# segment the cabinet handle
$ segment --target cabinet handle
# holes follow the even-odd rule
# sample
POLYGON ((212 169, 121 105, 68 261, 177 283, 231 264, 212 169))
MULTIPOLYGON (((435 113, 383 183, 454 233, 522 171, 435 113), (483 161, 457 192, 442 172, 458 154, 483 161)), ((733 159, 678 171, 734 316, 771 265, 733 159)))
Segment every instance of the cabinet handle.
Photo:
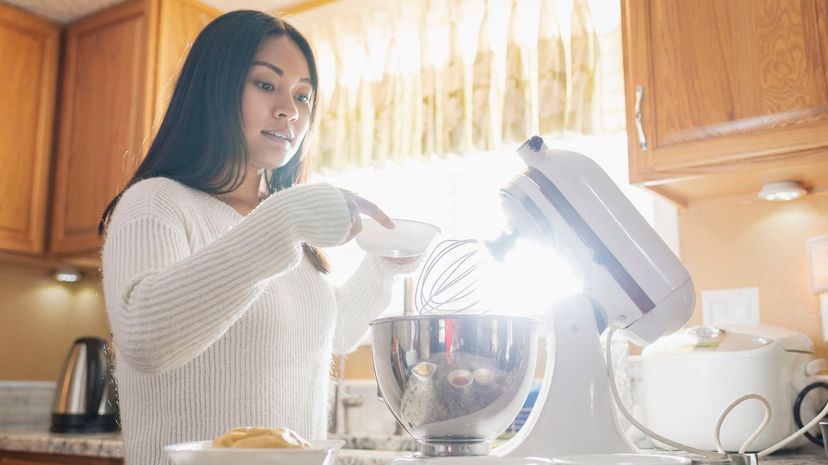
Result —
POLYGON ((646 136, 643 129, 641 107, 641 102, 643 98, 644 94, 644 87, 639 84, 636 88, 635 115, 636 121, 636 126, 638 138, 639 145, 642 151, 648 150, 646 136))

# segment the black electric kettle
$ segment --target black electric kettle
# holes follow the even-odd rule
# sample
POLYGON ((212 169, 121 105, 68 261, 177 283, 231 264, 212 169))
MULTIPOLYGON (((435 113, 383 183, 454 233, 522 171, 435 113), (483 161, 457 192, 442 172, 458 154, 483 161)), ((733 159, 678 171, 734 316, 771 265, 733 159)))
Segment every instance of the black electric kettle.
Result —
POLYGON ((93 337, 85 337, 75 340, 68 354, 57 384, 51 418, 51 432, 60 433, 78 433, 113 432, 118 430, 118 409, 109 346, 104 340, 93 337))

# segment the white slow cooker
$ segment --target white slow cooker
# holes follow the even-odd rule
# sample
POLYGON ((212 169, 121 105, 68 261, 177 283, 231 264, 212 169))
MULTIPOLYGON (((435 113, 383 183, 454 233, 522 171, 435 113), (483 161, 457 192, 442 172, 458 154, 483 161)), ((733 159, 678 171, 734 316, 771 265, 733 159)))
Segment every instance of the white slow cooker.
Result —
MULTIPOLYGON (((825 360, 813 358, 814 346, 808 337, 801 333, 783 328, 763 325, 759 326, 717 328, 701 326, 684 330, 663 338, 644 348, 641 357, 641 377, 638 397, 644 424, 661 435, 697 448, 715 450, 714 429, 719 414, 736 398, 749 393, 759 394, 769 401, 772 411, 770 423, 749 447, 748 451, 760 451, 775 444, 799 429, 794 422, 794 405, 799 392, 819 379, 814 375, 827 367, 825 360)), ((728 451, 737 451, 764 419, 764 409, 758 400, 747 400, 735 408, 723 423, 721 434, 722 446, 728 451)), ((825 391, 802 396, 801 417, 807 423, 824 404, 825 391)), ((787 447, 799 447, 807 440, 802 436, 787 447)))

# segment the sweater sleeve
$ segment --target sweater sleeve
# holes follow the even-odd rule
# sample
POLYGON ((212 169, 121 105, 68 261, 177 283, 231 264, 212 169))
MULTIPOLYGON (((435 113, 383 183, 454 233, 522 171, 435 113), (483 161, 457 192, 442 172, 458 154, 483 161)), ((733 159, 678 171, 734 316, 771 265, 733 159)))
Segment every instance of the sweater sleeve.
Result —
POLYGON ((302 260, 301 241, 320 247, 337 245, 345 239, 350 228, 348 208, 339 190, 324 183, 293 187, 272 195, 236 225, 214 241, 196 250, 191 251, 185 223, 172 221, 151 206, 160 202, 147 201, 146 196, 124 196, 119 205, 125 212, 114 216, 103 249, 103 277, 106 302, 115 342, 120 355, 136 369, 149 373, 158 373, 178 367, 198 356, 219 339, 241 317, 263 290, 269 278, 287 272, 302 260))
MULTIPOLYGON (((419 265, 421 260, 406 265, 398 265, 376 256, 369 255, 363 261, 355 273, 340 287, 336 289, 337 307, 337 317, 333 348, 335 353, 342 354, 352 351, 369 329, 369 322, 378 316, 387 308, 391 300, 392 286, 395 276, 415 271, 419 265)), ((402 302, 400 302, 400 314, 402 311, 402 302)))

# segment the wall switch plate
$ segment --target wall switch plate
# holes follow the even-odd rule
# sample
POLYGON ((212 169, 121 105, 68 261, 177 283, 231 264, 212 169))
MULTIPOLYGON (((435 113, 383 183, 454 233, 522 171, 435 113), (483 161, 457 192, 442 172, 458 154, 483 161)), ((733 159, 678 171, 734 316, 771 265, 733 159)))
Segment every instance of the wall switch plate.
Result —
POLYGON ((732 289, 710 290, 702 291, 702 300, 703 324, 709 326, 738 325, 756 325, 760 323, 758 288, 736 288, 732 289))
POLYGON ((820 294, 820 310, 822 323, 823 333, 823 342, 828 342, 828 292, 820 294))
POLYGON ((823 293, 828 292, 828 235, 810 237, 807 242, 808 246, 808 257, 812 289, 814 293, 823 293))
POLYGON ((812 292, 819 294, 821 321, 822 319, 823 337, 823 341, 828 343, 828 235, 812 237, 807 240, 808 248, 808 257, 811 280, 812 292))
POLYGON ((822 318, 822 342, 828 342, 828 292, 824 292, 819 295, 819 313, 822 318))

